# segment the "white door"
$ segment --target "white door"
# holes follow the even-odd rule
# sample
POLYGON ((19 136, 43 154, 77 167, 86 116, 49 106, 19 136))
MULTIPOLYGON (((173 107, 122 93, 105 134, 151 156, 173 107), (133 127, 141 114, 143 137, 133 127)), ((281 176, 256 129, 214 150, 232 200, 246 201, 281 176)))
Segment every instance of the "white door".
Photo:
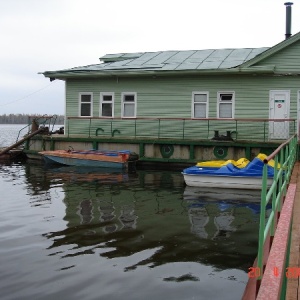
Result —
POLYGON ((275 120, 269 122, 269 139, 289 139, 289 122, 282 121, 285 119, 289 119, 290 97, 290 91, 284 90, 274 90, 270 92, 269 119, 280 119, 276 122, 275 120))

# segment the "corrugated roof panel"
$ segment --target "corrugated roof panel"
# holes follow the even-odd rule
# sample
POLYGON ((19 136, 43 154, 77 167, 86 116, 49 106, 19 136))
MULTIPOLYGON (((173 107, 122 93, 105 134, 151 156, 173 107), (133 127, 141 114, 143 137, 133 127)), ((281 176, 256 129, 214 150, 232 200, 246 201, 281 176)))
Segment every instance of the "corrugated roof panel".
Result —
POLYGON ((179 65, 178 66, 176 69, 177 70, 193 70, 198 69, 196 68, 200 65, 199 64, 198 62, 185 62, 179 65))
POLYGON ((252 49, 251 53, 249 55, 246 60, 248 61, 249 60, 260 54, 269 49, 270 48, 265 47, 263 48, 256 48, 252 49))
POLYGON ((139 53, 124 53, 112 54, 108 54, 102 57, 100 57, 100 61, 107 62, 111 62, 123 60, 127 59, 131 59, 139 57, 144 53, 141 52, 139 53))
POLYGON ((187 59, 186 58, 185 63, 198 63, 198 65, 209 56, 211 55, 211 53, 215 50, 211 50, 212 49, 208 50, 198 50, 187 59))
POLYGON ((203 69, 218 69, 220 65, 221 65, 223 61, 221 60, 215 60, 213 61, 205 61, 200 64, 197 68, 198 70, 203 69))
POLYGON ((221 69, 232 68, 240 65, 245 61, 243 60, 226 60, 222 62, 219 67, 221 69))
POLYGON ((216 49, 218 50, 214 50, 209 57, 206 58, 206 61, 223 61, 231 54, 233 50, 231 49, 216 49))
POLYGON ((177 53, 168 59, 165 63, 170 64, 176 63, 179 64, 183 63, 183 62, 196 52, 197 51, 191 50, 187 50, 189 51, 177 51, 177 53))
POLYGON ((148 70, 161 71, 172 70, 203 70, 226 69, 236 67, 253 58, 269 48, 246 48, 244 49, 219 49, 174 51, 168 51, 137 53, 130 53, 108 54, 102 57, 104 63, 93 65, 78 67, 65 70, 61 70, 62 72, 73 71, 99 71, 120 70, 124 71, 134 69, 147 71, 148 70))
POLYGON ((160 52, 146 52, 144 53, 140 56, 141 57, 135 59, 130 62, 130 65, 142 65, 146 63, 152 59, 159 55, 159 53, 162 53, 160 52))
POLYGON ((176 63, 166 63, 168 64, 163 64, 163 68, 162 66, 161 70, 173 70, 177 69, 180 64, 176 63))
POLYGON ((122 56, 122 58, 128 59, 133 58, 137 58, 143 55, 145 53, 143 52, 140 52, 136 53, 127 53, 122 56))
POLYGON ((148 60, 147 64, 152 64, 152 65, 164 63, 178 52, 179 51, 163 51, 165 52, 160 52, 159 54, 149 61, 148 60))
POLYGON ((233 51, 231 52, 227 58, 229 60, 239 60, 243 61, 246 60, 250 53, 251 53, 252 49, 233 49, 233 51))
POLYGON ((134 59, 127 59, 125 60, 116 61, 111 63, 110 63, 109 67, 112 68, 124 66, 126 66, 134 59))
POLYGON ((107 54, 99 58, 102 59, 113 59, 122 57, 124 54, 125 53, 118 53, 114 54, 107 54))

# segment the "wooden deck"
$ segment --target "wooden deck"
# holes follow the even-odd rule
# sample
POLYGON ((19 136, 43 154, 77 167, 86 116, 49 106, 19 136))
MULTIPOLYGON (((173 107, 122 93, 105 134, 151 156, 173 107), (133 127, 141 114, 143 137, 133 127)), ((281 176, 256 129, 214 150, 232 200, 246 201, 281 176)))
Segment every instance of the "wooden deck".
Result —
POLYGON ((300 162, 297 162, 295 165, 292 176, 290 182, 296 184, 296 191, 294 205, 293 210, 293 214, 292 231, 290 253, 289 264, 289 268, 287 274, 287 283, 286 300, 291 300, 300 299, 300 286, 299 288, 300 282, 300 162))

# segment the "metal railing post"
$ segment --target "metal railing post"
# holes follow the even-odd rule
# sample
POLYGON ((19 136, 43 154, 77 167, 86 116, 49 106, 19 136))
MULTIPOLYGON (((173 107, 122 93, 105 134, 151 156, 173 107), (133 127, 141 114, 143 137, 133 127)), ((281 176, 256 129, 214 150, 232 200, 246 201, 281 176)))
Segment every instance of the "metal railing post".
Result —
POLYGON ((160 138, 160 119, 158 119, 159 123, 158 124, 158 138, 160 138))
POLYGON ((260 271, 260 276, 258 276, 258 280, 262 280, 263 265, 264 247, 265 237, 264 239, 265 233, 264 234, 265 228, 265 223, 266 205, 267 185, 267 164, 264 164, 263 169, 262 185, 261 198, 260 219, 259 233, 258 248, 258 252, 257 265, 260 271))
POLYGON ((91 134, 91 123, 92 119, 90 117, 89 119, 89 137, 91 137, 90 132, 91 134))

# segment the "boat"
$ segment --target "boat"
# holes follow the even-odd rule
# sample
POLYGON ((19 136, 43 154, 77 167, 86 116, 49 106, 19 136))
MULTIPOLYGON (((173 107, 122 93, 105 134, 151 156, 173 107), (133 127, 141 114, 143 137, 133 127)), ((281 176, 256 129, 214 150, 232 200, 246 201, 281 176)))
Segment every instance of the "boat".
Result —
POLYGON ((111 151, 101 150, 79 150, 70 149, 66 150, 42 151, 38 154, 42 155, 46 163, 53 163, 71 166, 101 167, 102 168, 112 168, 121 169, 128 168, 130 165, 135 164, 138 159, 138 155, 128 150, 111 151))
MULTIPOLYGON (((199 162, 195 165, 199 167, 214 168, 219 168, 228 164, 232 164, 236 167, 239 168, 243 168, 247 166, 250 162, 247 158, 240 158, 240 159, 236 161, 234 160, 218 160, 199 162)), ((267 155, 262 153, 259 153, 256 157, 262 161, 264 161, 267 157, 267 155)), ((275 162, 273 159, 268 162, 268 165, 274 168, 275 162)), ((278 168, 280 168, 280 164, 278 164, 278 168)))
MULTIPOLYGON (((229 163, 218 168, 214 167, 199 167, 198 165, 194 166, 184 169, 182 173, 184 177, 185 182, 187 186, 201 187, 212 188, 217 188, 248 189, 261 189, 262 185, 262 179, 263 169, 264 163, 262 158, 265 156, 260 156, 256 157, 243 168, 239 168, 235 166, 231 163, 229 163)), ((268 170, 267 179, 267 185, 268 187, 272 184, 274 175, 274 164, 271 163, 267 165, 268 170)))
POLYGON ((240 158, 240 159, 236 161, 234 160, 221 160, 209 161, 199 162, 195 165, 198 167, 215 168, 219 168, 228 164, 232 164, 237 167, 240 168, 244 168, 250 162, 248 159, 244 158, 240 158))

